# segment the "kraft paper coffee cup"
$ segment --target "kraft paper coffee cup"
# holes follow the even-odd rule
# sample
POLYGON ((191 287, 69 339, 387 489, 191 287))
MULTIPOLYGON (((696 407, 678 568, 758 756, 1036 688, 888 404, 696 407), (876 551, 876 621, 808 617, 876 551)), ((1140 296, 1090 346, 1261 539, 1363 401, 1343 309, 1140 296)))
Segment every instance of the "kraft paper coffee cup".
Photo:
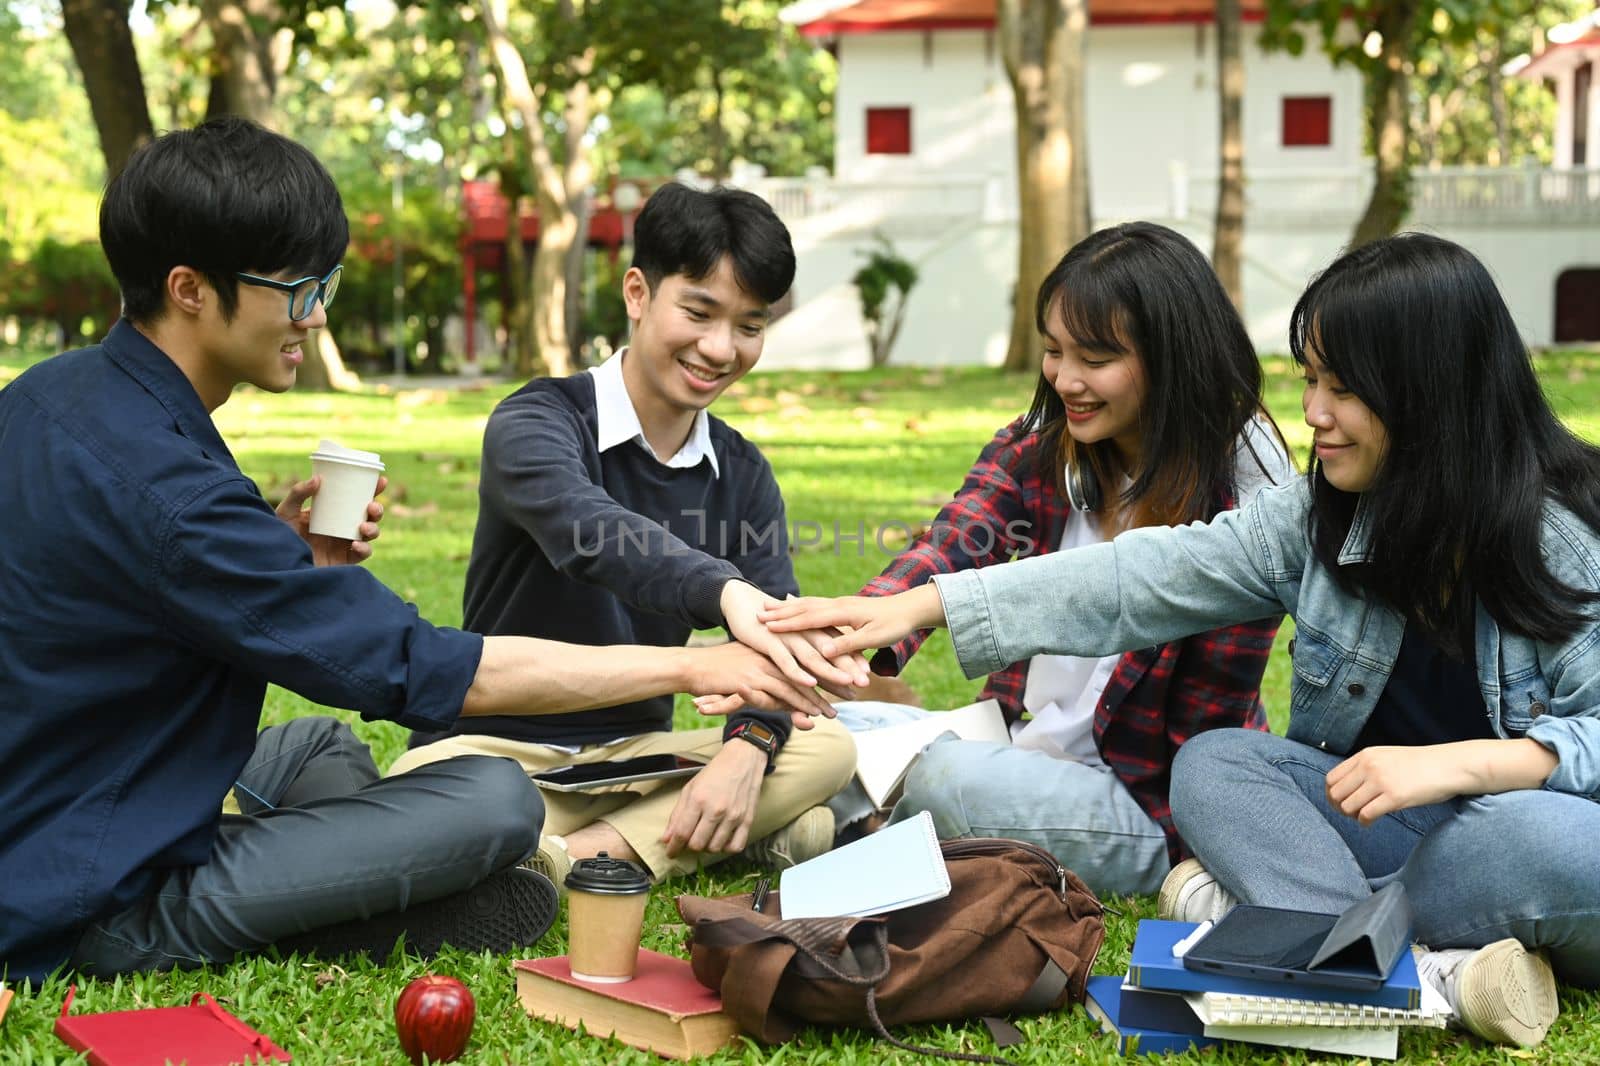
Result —
POLYGON ((375 495, 378 478, 385 468, 377 453, 355 450, 324 439, 310 457, 314 473, 321 478, 321 484, 312 502, 309 529, 311 533, 351 540, 358 539, 360 525, 366 520, 367 506, 375 495))
POLYGON ((602 852, 599 856, 575 862, 565 881, 568 892, 569 918, 569 961, 572 975, 579 980, 600 983, 620 983, 633 979, 640 945, 643 919, 651 885, 647 872, 636 863, 614 859, 602 852))

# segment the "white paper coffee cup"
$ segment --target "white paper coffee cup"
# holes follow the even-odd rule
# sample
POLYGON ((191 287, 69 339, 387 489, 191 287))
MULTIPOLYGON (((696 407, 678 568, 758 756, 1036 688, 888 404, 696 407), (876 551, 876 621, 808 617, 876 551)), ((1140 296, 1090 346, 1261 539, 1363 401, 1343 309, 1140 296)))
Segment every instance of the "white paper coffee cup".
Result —
POLYGON ((311 533, 351 540, 358 539, 360 525, 366 520, 367 506, 376 493, 377 481, 385 467, 377 453, 347 448, 324 438, 310 457, 314 473, 321 478, 321 484, 312 502, 309 529, 311 533))

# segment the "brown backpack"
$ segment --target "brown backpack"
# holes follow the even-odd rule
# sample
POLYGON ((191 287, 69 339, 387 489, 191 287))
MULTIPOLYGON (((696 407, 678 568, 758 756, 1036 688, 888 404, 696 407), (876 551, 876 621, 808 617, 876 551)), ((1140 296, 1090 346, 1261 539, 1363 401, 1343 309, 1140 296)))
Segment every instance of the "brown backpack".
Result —
POLYGON ((768 1044, 790 1039, 802 1024, 866 1026, 897 1047, 946 1057, 1004 1062, 988 1056, 971 1056, 903 1045, 888 1034, 885 1026, 1047 1011, 1084 1001, 1087 977, 1104 938, 1103 908, 1083 882, 1043 849, 1020 841, 982 838, 941 843, 952 885, 948 897, 875 917, 781 919, 781 893, 770 894, 763 912, 752 911, 750 894, 719 898, 678 896, 678 910, 690 928, 691 961, 696 979, 721 994, 724 1008, 746 1033, 768 1044))

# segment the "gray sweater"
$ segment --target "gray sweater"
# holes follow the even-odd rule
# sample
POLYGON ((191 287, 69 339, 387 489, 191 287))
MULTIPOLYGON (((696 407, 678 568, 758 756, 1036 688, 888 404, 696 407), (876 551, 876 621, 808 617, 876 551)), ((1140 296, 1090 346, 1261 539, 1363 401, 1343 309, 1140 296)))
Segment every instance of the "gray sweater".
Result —
MULTIPOLYGON (((627 644, 682 646, 693 629, 723 625, 718 601, 725 582, 742 577, 775 597, 797 592, 783 502, 770 466, 755 446, 714 416, 709 427, 721 477, 705 461, 691 468, 669 468, 632 442, 599 452, 593 376, 583 373, 566 379, 536 379, 500 403, 487 424, 480 477, 480 508, 465 585, 464 627, 486 635, 524 635, 592 645, 627 644)), ((461 718, 453 733, 485 733, 538 743, 580 745, 671 728, 672 698, 660 697, 623 705, 559 715, 461 718)), ((754 714, 787 736, 787 714, 754 714)), ((413 746, 451 734, 415 734, 413 746)))

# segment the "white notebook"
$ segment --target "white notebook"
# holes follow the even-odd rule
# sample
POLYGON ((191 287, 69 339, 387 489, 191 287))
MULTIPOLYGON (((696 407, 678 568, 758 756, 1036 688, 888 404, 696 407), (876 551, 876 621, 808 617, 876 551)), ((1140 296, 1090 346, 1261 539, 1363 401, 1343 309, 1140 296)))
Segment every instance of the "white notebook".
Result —
POLYGON ((943 733, 952 732, 964 739, 1010 743, 1010 738, 999 703, 993 699, 891 726, 854 733, 857 752, 857 776, 871 801, 879 808, 888 807, 911 766, 925 748, 943 733))
POLYGON ((1206 1024, 1286 1027, 1359 1028, 1419 1027, 1445 1028, 1451 1013, 1449 1006, 1438 992, 1425 980, 1421 982, 1421 1006, 1413 1010, 1330 1001, 1318 1001, 1214 992, 1190 993, 1184 996, 1197 1017, 1206 1024))
POLYGON ((866 916, 885 913, 947 896, 951 890, 947 867, 936 836, 931 814, 924 812, 790 868, 780 876, 781 912, 784 919, 813 917, 866 916))

